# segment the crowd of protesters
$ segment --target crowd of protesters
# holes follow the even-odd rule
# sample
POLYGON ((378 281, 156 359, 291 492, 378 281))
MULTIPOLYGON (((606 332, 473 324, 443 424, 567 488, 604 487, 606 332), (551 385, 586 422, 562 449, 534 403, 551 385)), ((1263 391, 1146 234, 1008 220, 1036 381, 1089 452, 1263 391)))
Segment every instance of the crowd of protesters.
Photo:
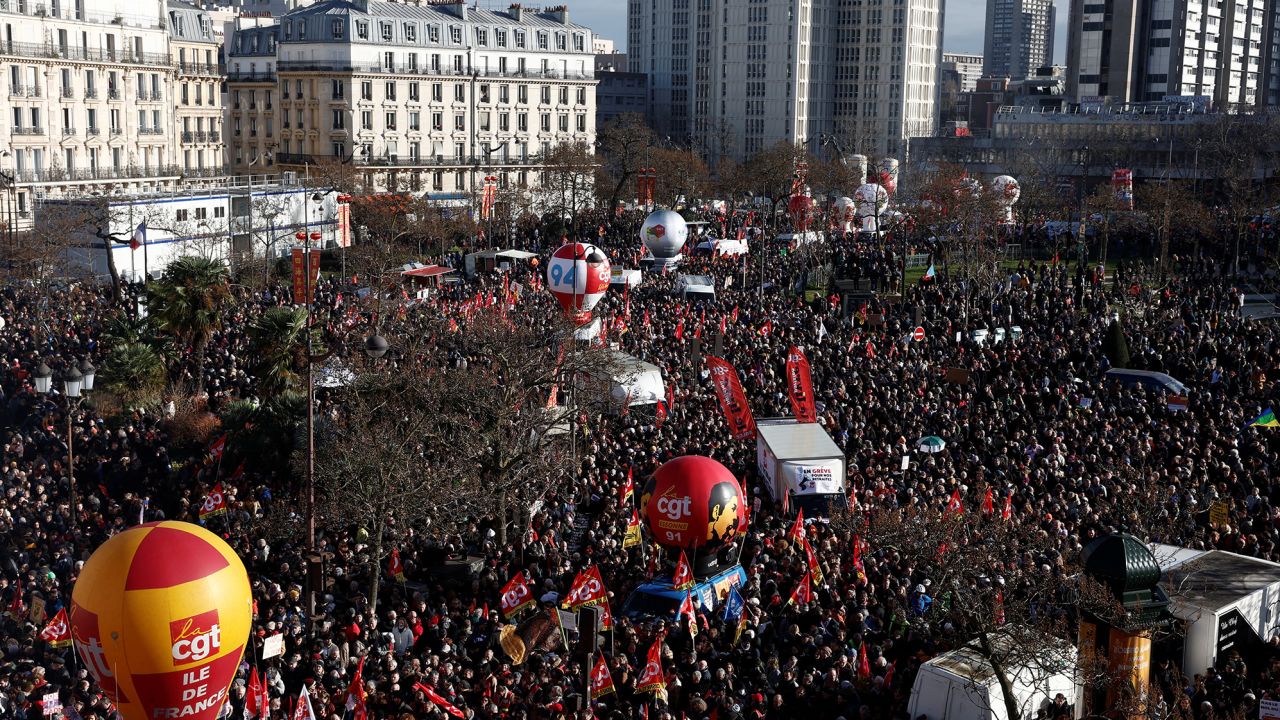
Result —
MULTIPOLYGON (((1129 526, 1124 497, 1158 496, 1159 542, 1280 560, 1280 430, 1244 427, 1267 407, 1280 406, 1277 380, 1280 334, 1274 322, 1241 318, 1239 286, 1223 256, 1175 257, 1163 279, 1143 260, 1124 261, 1104 278, 1073 262, 1025 261, 972 276, 901 284, 903 248, 838 233, 818 246, 796 249, 772 245, 754 229, 746 258, 689 257, 679 271, 712 275, 717 298, 691 304, 671 294, 675 274, 649 274, 625 295, 613 290, 595 311, 621 350, 659 366, 674 394, 663 422, 642 411, 587 422, 578 475, 590 488, 567 487, 540 506, 520 543, 499 546, 492 517, 478 517, 446 542, 406 539, 398 549, 407 580, 387 579, 377 610, 370 612, 362 568, 369 545, 366 527, 320 533, 330 584, 310 604, 305 545, 298 534, 262 533, 261 516, 297 501, 296 480, 247 467, 235 476, 208 463, 203 452, 175 452, 165 408, 102 418, 91 403, 76 405, 34 391, 34 367, 102 359, 102 332, 119 306, 107 289, 85 283, 58 290, 11 281, 0 299, 0 393, 4 414, 0 482, 0 717, 35 720, 44 694, 59 691, 67 718, 110 718, 113 708, 69 648, 52 648, 38 637, 44 620, 66 606, 80 566, 96 546, 128 526, 163 519, 195 520, 215 477, 227 487, 232 512, 215 523, 249 568, 256 604, 255 635, 224 712, 241 717, 252 661, 264 675, 275 717, 287 712, 304 685, 319 716, 346 719, 350 680, 360 660, 368 713, 377 718, 449 716, 415 687, 421 682, 469 718, 902 718, 919 663, 967 641, 930 612, 936 579, 891 552, 867 547, 861 573, 852 568, 851 538, 820 522, 807 530, 824 573, 811 602, 787 606, 802 567, 788 537, 792 519, 761 493, 753 443, 732 440, 704 368, 692 365, 695 341, 706 356, 713 347, 738 370, 756 418, 790 415, 783 371, 788 346, 803 346, 811 364, 819 421, 847 455, 849 499, 859 507, 944 506, 957 494, 976 507, 980 485, 1011 496, 1013 521, 1041 528, 1055 552, 1010 561, 1029 574, 1059 572, 1092 537, 1129 526), (618 613, 629 589, 650 573, 646 556, 621 544, 629 512, 618 499, 630 472, 638 485, 666 460, 685 454, 709 455, 737 474, 758 506, 743 544, 747 628, 742 632, 708 612, 696 637, 670 631, 662 645, 666 693, 638 694, 634 686, 662 621, 632 622, 618 613), (521 571, 547 606, 563 596, 577 571, 592 563, 600 567, 617 621, 606 655, 617 693, 588 701, 586 657, 563 647, 534 651, 517 666, 500 645, 499 589, 521 571), (1174 412, 1153 392, 1105 383, 1107 328, 1122 313, 1131 367, 1169 372, 1191 388, 1188 408, 1174 412), (826 283, 818 293, 802 294, 826 268, 885 292, 851 303, 826 283), (286 635, 284 655, 260 662, 261 640, 278 632, 286 635), (1022 334, 1000 343, 976 341, 972 330, 1016 327, 1022 334), (445 554, 478 559, 457 577, 439 571, 445 554), (914 453, 915 440, 927 434, 945 438, 945 452, 914 453), (1228 507, 1228 523, 1210 526, 1206 510, 1215 501, 1228 507), (68 426, 75 446, 74 508, 67 451, 68 426), (947 368, 968 371, 968 384, 944 382, 947 368), (924 341, 909 339, 916 325, 926 329, 924 341)), ((1166 662, 1153 670, 1158 716, 1205 720, 1255 713, 1261 699, 1280 699, 1280 681, 1271 668, 1226 664, 1184 677, 1166 662)), ((253 378, 244 356, 247 324, 265 308, 289 302, 285 284, 263 289, 236 288, 238 302, 209 345, 205 383, 210 405, 252 395, 253 378)), ((616 266, 636 266, 640 216, 583 216, 567 234, 603 246, 616 266)), ((497 273, 481 273, 381 322, 384 336, 415 333, 415 320, 503 285, 497 273)), ((531 279, 541 268, 517 261, 508 276, 525 289, 510 311, 536 319, 557 311, 553 300, 531 279)), ((323 280, 317 303, 334 306, 347 278, 323 280)), ((546 257, 560 239, 532 234, 520 244, 546 257)), ((1070 717, 1072 709, 1061 704, 1037 709, 1038 717, 1070 717)), ((1263 287, 1276 278, 1255 267, 1263 287)), ((439 260, 461 267, 460 255, 439 260)))

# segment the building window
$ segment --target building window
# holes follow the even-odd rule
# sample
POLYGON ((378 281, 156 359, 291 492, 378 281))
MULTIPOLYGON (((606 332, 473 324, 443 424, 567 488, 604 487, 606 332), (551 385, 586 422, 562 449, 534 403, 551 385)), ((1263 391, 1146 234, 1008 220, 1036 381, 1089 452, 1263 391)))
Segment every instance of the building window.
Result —
POLYGON ((528 113, 517 113, 517 130, 523 132, 528 132, 528 113))
POLYGON ((392 101, 396 100, 396 84, 393 80, 385 83, 385 99, 388 101, 392 101))
POLYGON ((331 80, 331 94, 333 99, 343 99, 345 96, 345 84, 343 81, 334 79, 335 80, 331 80))
POLYGON ((488 30, 483 28, 476 28, 475 30, 476 42, 479 47, 488 47, 488 30))
POLYGON ((567 132, 569 129, 569 115, 564 113, 560 113, 558 117, 558 127, 561 132, 567 132))
POLYGON ((382 22, 380 25, 380 36, 383 41, 391 41, 393 33, 392 24, 388 22, 382 22))
POLYGON ((412 101, 420 101, 420 83, 415 81, 416 82, 410 82, 408 86, 409 98, 412 101))
POLYGON ((438 44, 440 40, 440 26, 436 25, 429 25, 427 28, 427 35, 429 43, 438 44))
POLYGON ((567 105, 569 97, 569 87, 561 87, 558 94, 559 98, 559 105, 567 105))
POLYGON ((361 99, 371 101, 372 99, 372 81, 362 81, 361 86, 361 99))
POLYGON ((403 30, 406 40, 410 42, 416 42, 416 25, 409 23, 405 23, 403 26, 403 30))
POLYGON ((573 48, 575 52, 584 52, 584 36, 580 34, 575 34, 574 37, 574 48, 573 48))
POLYGON ((540 90, 540 103, 544 105, 549 105, 551 102, 551 90, 550 86, 542 86, 540 90))
POLYGON ((332 37, 340 39, 344 37, 345 26, 342 20, 333 20, 331 23, 331 29, 332 37))
POLYGON ((461 113, 457 113, 455 116, 455 131, 465 131, 466 129, 465 114, 461 113))
POLYGON ((494 36, 495 34, 495 43, 498 48, 505 48, 507 45, 507 31, 500 29, 495 29, 494 36))
POLYGON ((466 89, 464 85, 460 84, 456 84, 454 87, 455 102, 466 102, 466 89))
POLYGON ((585 132, 587 128, 586 127, 586 114, 576 114, 576 130, 579 132, 585 132))
POLYGON ((298 28, 298 38, 301 40, 306 39, 306 24, 305 20, 301 20, 297 22, 298 28))
POLYGON ((528 104, 528 86, 524 85, 519 85, 517 88, 517 101, 521 104, 528 104))
POLYGON ((498 118, 500 131, 509 131, 509 113, 499 113, 498 118))
POLYGON ((437 131, 443 131, 443 126, 442 113, 438 112, 432 112, 432 130, 437 131))
POLYGON ((368 38, 368 33, 369 25, 367 21, 356 21, 356 33, 358 39, 367 40, 368 38))
POLYGON ((526 46, 526 34, 524 30, 517 30, 519 29, 513 31, 513 38, 516 49, 524 49, 526 46))
POLYGON ((397 130, 397 113, 393 111, 385 113, 385 126, 387 130, 397 130))
POLYGON ((537 32, 537 40, 538 46, 536 47, 540 50, 548 50, 548 33, 544 32, 537 32))
POLYGON ((420 113, 416 112, 410 112, 408 116, 408 129, 411 131, 420 131, 420 113))
POLYGON ((186 209, 178 209, 175 213, 175 219, 179 222, 186 222, 189 218, 189 211, 186 209))
POLYGON ((541 113, 541 130, 544 132, 551 132, 551 115, 548 113, 541 113))
POLYGON ((333 157, 342 157, 345 153, 345 146, 343 142, 338 141, 334 141, 331 146, 332 152, 333 157))
POLYGON ((450 35, 452 44, 459 45, 462 43, 462 28, 459 26, 450 26, 450 35))
POLYGON ((372 111, 361 111, 361 126, 363 130, 372 130, 372 111))
POLYGON ((565 51, 567 46, 566 45, 566 36, 562 33, 556 33, 555 40, 556 51, 565 51))
POLYGON ((331 127, 335 130, 341 130, 345 129, 345 112, 341 110, 332 110, 332 120, 331 127))
POLYGON ((576 92, 577 97, 576 104, 581 106, 587 104, 586 96, 587 94, 586 88, 578 88, 576 92))
POLYGON ((432 83, 432 101, 437 103, 442 102, 443 91, 442 90, 442 83, 432 83))

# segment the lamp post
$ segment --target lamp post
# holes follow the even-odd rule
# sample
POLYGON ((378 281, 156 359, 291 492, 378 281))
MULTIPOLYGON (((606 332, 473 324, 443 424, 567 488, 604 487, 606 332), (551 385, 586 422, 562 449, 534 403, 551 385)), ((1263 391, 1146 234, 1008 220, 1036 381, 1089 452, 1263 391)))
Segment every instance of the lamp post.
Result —
MULTIPOLYGON (((316 525, 314 483, 315 445, 314 438, 314 419, 315 401, 313 365, 315 360, 312 339, 312 309, 314 289, 312 285, 312 243, 320 240, 322 236, 320 232, 309 232, 309 205, 304 198, 304 230, 295 234, 296 238, 304 242, 304 300, 306 311, 306 320, 305 327, 307 350, 307 459, 305 479, 307 498, 307 528, 308 550, 314 550, 316 525)), ((323 194, 316 192, 309 199, 318 204, 323 202, 323 194)))
MULTIPOLYGON (((92 391, 97 370, 85 357, 78 366, 72 365, 67 368, 60 377, 65 405, 67 424, 66 429, 70 510, 73 520, 75 515, 77 502, 74 469, 74 413, 80 406, 84 398, 84 393, 92 391)), ((53 372, 43 361, 34 372, 35 390, 42 395, 48 395, 52 389, 53 372)))

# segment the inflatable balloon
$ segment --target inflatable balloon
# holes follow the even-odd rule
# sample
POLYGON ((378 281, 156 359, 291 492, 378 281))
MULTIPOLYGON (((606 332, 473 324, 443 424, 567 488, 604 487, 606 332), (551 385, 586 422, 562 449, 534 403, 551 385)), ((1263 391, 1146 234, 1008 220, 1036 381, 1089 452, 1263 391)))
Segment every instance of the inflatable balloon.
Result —
POLYGON ((835 200, 833 211, 834 216, 841 230, 847 232, 851 229, 851 224, 855 217, 855 203, 851 198, 842 196, 835 200))
POLYGON ((876 232, 881 229, 879 219, 881 215, 887 207, 888 194, 882 186, 872 183, 861 185, 855 192, 853 198, 856 214, 861 221, 862 231, 867 232, 876 232))
POLYGON ((1007 175, 1000 175, 993 179, 991 189, 995 196, 996 202, 1000 206, 1002 214, 1000 222, 1004 224, 1010 224, 1014 221, 1012 209, 1020 197, 1020 186, 1016 179, 1007 175))
POLYGON ((228 688, 237 671, 251 629, 252 599, 245 567, 231 548, 213 533, 193 524, 169 521, 135 526, 105 541, 85 563, 73 590, 70 619, 74 645, 88 670, 125 720, 160 720, 170 718, 215 720, 226 701, 228 688))
POLYGON ((640 230, 640 239, 653 256, 657 264, 664 267, 675 262, 688 238, 689 230, 687 223, 682 216, 672 210, 658 210, 647 216, 640 230))
POLYGON ((868 160, 867 156, 860 154, 855 154, 848 157, 847 166, 854 171, 854 183, 860 186, 867 183, 868 164, 868 160))
POLYGON ((879 174, 880 182, 890 197, 896 193, 898 180, 899 164, 898 160, 891 158, 883 158, 880 163, 880 170, 879 174))
POLYGON ((668 461, 656 471, 642 492, 640 502, 641 514, 645 517, 652 536, 658 544, 672 548, 715 550, 745 534, 748 520, 744 493, 736 477, 720 463, 708 457, 696 456, 682 456, 668 461))
POLYGON ((611 277, 609 261, 604 251, 594 245, 579 243, 570 243, 559 248, 553 253, 547 267, 547 286, 563 309, 580 325, 590 322, 592 310, 608 289, 611 277))

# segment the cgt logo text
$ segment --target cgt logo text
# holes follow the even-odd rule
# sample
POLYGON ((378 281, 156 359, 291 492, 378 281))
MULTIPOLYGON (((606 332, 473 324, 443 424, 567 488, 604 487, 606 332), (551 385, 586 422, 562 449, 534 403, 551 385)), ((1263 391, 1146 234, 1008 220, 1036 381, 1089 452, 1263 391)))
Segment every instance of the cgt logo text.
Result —
POLYGON ((691 498, 687 496, 681 498, 669 497, 664 496, 657 499, 656 510, 670 520, 677 520, 691 515, 691 498))
POLYGON ((171 653, 175 666, 182 666, 203 660, 219 652, 221 645, 221 632, 216 609, 187 618, 170 622, 171 636, 171 653))

